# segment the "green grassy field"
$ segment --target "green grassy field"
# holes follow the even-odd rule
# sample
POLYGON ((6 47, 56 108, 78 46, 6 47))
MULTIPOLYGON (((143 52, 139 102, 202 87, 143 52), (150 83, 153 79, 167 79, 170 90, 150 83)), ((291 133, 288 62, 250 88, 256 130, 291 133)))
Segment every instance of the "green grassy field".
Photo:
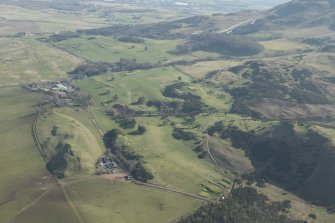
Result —
MULTIPOLYGON (((0 222, 23 222, 21 217, 32 210, 37 203, 43 206, 49 203, 50 205, 49 214, 52 209, 53 214, 59 215, 58 221, 67 222, 62 220, 71 218, 72 213, 64 210, 63 202, 61 198, 52 197, 49 191, 54 185, 52 178, 45 168, 45 163, 40 154, 33 140, 32 133, 32 125, 35 118, 38 103, 42 96, 31 93, 21 88, 16 87, 12 88, 0 88, 0 104, 1 108, 0 115, 0 142, 1 146, 0 151, 0 169, 4 170, 0 177, 0 222)), ((40 219, 41 215, 48 216, 40 209, 36 209, 33 215, 28 218, 23 218, 25 223, 39 222, 35 219, 40 219)))
POLYGON ((61 135, 69 134, 70 138, 62 140, 65 143, 69 143, 75 155, 77 155, 80 159, 81 168, 80 172, 74 173, 68 168, 65 174, 67 177, 76 174, 91 174, 95 173, 96 166, 96 162, 100 156, 104 153, 105 150, 97 133, 89 119, 86 110, 76 111, 72 109, 62 108, 64 109, 54 109, 43 114, 43 118, 39 120, 37 127, 37 132, 41 142, 46 145, 44 149, 49 156, 53 154, 54 149, 59 142, 61 135), (57 127, 57 136, 52 136, 51 132, 54 126, 57 127))
POLYGON ((78 86, 91 95, 98 106, 102 102, 110 100, 116 93, 119 97, 118 103, 129 104, 136 101, 140 96, 144 96, 148 100, 152 99, 165 100, 170 100, 162 95, 161 91, 166 86, 178 80, 179 75, 184 81, 189 82, 190 78, 177 71, 172 68, 157 68, 157 69, 133 71, 135 72, 111 74, 101 75, 77 81, 78 86), (110 94, 103 94, 109 90, 110 90, 110 94))
POLYGON ((32 39, 10 38, 0 38, 0 60, 1 64, 0 77, 0 85, 29 83, 33 82, 62 79, 67 77, 66 73, 72 69, 81 62, 79 59, 62 51, 48 46, 32 39))
POLYGON ((135 59, 139 62, 148 62, 152 63, 165 61, 174 56, 168 53, 168 52, 175 49, 176 45, 178 45, 180 41, 164 40, 157 40, 145 39, 145 43, 127 43, 118 41, 116 38, 110 37, 96 36, 94 37, 86 37, 74 38, 67 40, 55 43, 56 46, 65 50, 79 56, 92 61, 101 61, 112 62, 119 61, 120 58, 135 59), (144 49, 147 45, 147 50, 144 49))
POLYGON ((126 223, 132 222, 143 223, 155 223, 157 222, 168 223, 177 218, 195 209, 201 205, 201 202, 183 197, 177 196, 171 193, 139 186, 130 183, 114 182, 106 180, 94 180, 68 186, 69 195, 77 207, 79 212, 87 222, 98 223, 107 223, 111 222, 126 223))

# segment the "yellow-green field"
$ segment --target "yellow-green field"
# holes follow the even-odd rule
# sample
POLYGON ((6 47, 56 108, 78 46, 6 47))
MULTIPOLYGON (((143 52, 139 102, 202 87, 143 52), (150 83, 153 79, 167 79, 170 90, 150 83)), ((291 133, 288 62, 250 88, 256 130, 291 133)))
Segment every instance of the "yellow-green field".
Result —
POLYGON ((38 82, 42 81, 63 79, 67 78, 67 72, 72 69, 81 62, 81 60, 62 51, 48 46, 33 39, 13 38, 0 38, 0 61, 1 65, 0 76, 0 86, 6 85, 38 82))
POLYGON ((89 60, 94 61, 101 61, 112 62, 119 61, 120 58, 135 59, 139 62, 151 62, 149 63, 163 62, 169 59, 174 56, 167 52, 174 50, 179 41, 165 40, 157 40, 145 39, 145 43, 127 43, 118 41, 117 38, 98 36, 93 37, 86 37, 74 38, 59 42, 55 43, 56 46, 74 54, 89 60))

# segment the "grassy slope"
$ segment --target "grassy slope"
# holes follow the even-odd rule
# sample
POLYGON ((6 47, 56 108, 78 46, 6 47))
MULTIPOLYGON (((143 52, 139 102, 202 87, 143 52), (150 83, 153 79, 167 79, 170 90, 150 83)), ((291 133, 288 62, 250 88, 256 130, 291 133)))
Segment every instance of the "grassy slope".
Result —
MULTIPOLYGON (((50 137, 49 145, 47 149, 51 152, 54 149, 58 142, 58 138, 51 135, 51 131, 54 125, 58 127, 58 134, 64 134, 68 133, 74 136, 64 141, 70 144, 75 154, 80 157, 82 169, 80 173, 94 174, 95 170, 95 164, 98 158, 103 154, 104 150, 101 144, 97 139, 98 136, 94 134, 96 131, 91 132, 89 128, 84 125, 89 124, 90 127, 93 128, 91 123, 88 123, 88 117, 86 111, 75 111, 71 109, 54 109, 44 116, 46 117, 39 120, 38 125, 38 134, 41 142, 45 142, 50 137), (84 121, 86 118, 86 123, 83 124, 84 121)), ((67 176, 75 174, 70 172, 66 172, 67 176)))
POLYGON ((76 55, 79 55, 89 60, 96 61, 103 61, 112 62, 119 61, 120 58, 135 59, 139 62, 149 62, 153 63, 166 60, 173 56, 167 52, 173 50, 174 50, 179 41, 161 40, 152 40, 146 39, 144 43, 127 43, 121 42, 114 38, 110 37, 97 36, 93 38, 88 37, 74 38, 60 42, 55 44, 59 47, 76 55), (147 46, 149 50, 144 50, 145 46, 147 46))
POLYGON ((168 192, 164 192, 134 185, 130 183, 113 182, 106 180, 96 180, 72 185, 68 188, 70 196, 80 212, 87 221, 91 223, 107 223, 112 222, 125 223, 132 222, 143 223, 170 222, 176 218, 197 208, 201 203, 201 202, 178 196, 168 192))
POLYGON ((222 177, 217 172, 214 166, 210 164, 205 160, 201 160, 197 158, 197 154, 190 149, 195 146, 190 143, 184 143, 186 142, 176 140, 171 136, 172 128, 168 126, 158 127, 159 122, 154 119, 143 119, 139 121, 147 127, 147 132, 143 137, 135 136, 129 137, 130 145, 143 156, 148 163, 147 166, 153 170, 156 178, 153 180, 194 193, 200 193, 202 189, 201 183, 204 183, 208 180, 215 180, 220 181, 222 177))
MULTIPOLYGON (((41 97, 20 88, 14 88, 0 88, 0 104, 1 108, 0 113, 0 145, 0 169, 4 170, 0 176, 0 222, 6 222, 12 219, 12 222, 22 222, 22 220, 16 220, 15 216, 21 211, 25 210, 22 214, 31 210, 36 199, 54 185, 49 174, 45 168, 45 164, 36 147, 32 138, 31 130, 36 111, 36 105, 41 97)), ((58 222, 71 217, 72 213, 66 212, 62 213, 65 203, 57 202, 50 206, 53 212, 57 215, 62 214, 58 219, 58 222)), ((34 217, 39 217, 42 212, 35 212, 34 217)), ((40 202, 41 206, 45 205, 43 198, 40 202)), ((36 222, 26 218, 25 222, 36 222)))
POLYGON ((66 78, 66 73, 80 63, 80 60, 68 54, 56 49, 51 48, 40 42, 30 39, 23 39, 17 38, 13 39, 7 38, 0 38, 0 61, 1 65, 0 76, 0 85, 11 84, 30 83, 35 81, 56 80, 62 78, 66 78))

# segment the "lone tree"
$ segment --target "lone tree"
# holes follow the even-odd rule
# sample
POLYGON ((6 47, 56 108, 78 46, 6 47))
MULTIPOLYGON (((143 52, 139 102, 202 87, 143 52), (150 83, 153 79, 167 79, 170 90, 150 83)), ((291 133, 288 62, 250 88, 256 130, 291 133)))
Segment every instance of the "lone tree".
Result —
POLYGON ((118 99, 118 95, 114 95, 112 99, 114 102, 117 102, 119 98, 118 99))
POLYGON ((147 130, 144 126, 140 125, 139 125, 137 130, 138 134, 143 135, 147 130))
POLYGON ((140 105, 145 103, 145 97, 141 96, 143 97, 139 97, 137 103, 138 104, 140 105))

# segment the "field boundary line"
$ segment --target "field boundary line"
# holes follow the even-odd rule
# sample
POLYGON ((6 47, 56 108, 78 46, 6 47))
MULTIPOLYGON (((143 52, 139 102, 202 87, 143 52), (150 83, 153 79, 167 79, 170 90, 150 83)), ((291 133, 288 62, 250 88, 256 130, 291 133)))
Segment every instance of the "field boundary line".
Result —
POLYGON ((66 199, 66 200, 70 206, 74 213, 77 219, 80 223, 85 223, 84 219, 82 217, 74 204, 71 199, 67 191, 66 192, 66 188, 65 186, 61 186, 63 193, 66 199))
POLYGON ((189 193, 170 188, 167 187, 154 184, 140 182, 133 179, 132 182, 137 185, 154 188, 162 190, 173 193, 179 195, 186 196, 184 197, 189 197, 194 199, 201 200, 207 202, 211 202, 213 201, 209 199, 204 197, 189 193))
POLYGON ((206 136, 206 143, 207 151, 211 159, 220 171, 225 177, 226 174, 224 170, 223 170, 213 155, 212 155, 209 144, 209 140, 208 137, 210 136, 206 136))
POLYGON ((18 216, 26 210, 34 205, 42 198, 48 193, 51 192, 49 191, 55 187, 56 186, 53 186, 51 187, 40 195, 34 200, 30 203, 21 209, 15 214, 16 215, 12 217, 6 222, 9 223, 18 216))

